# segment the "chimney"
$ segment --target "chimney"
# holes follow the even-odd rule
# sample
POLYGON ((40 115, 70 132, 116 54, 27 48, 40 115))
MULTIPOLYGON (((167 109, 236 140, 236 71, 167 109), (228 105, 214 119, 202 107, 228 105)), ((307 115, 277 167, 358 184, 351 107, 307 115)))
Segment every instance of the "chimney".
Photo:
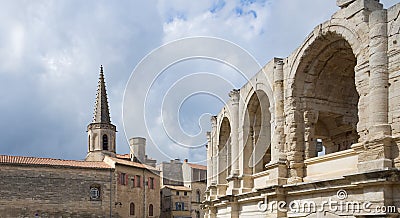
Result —
POLYGON ((141 137, 134 137, 129 140, 130 150, 131 161, 135 160, 134 159, 134 157, 141 163, 145 163, 146 149, 146 139, 141 137))

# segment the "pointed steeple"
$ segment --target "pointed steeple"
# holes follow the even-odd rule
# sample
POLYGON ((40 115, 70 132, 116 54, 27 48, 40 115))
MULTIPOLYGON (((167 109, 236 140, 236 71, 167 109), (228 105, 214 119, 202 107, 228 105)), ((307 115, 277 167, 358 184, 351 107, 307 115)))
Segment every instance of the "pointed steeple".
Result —
POLYGON ((103 67, 101 64, 100 71, 99 81, 98 83, 95 109, 93 118, 93 122, 89 124, 87 128, 88 136, 88 153, 86 159, 88 161, 102 161, 106 155, 111 156, 115 156, 116 148, 116 126, 111 123, 107 97, 106 88, 104 77, 103 67))
POLYGON ((109 110, 108 103, 106 88, 104 77, 103 67, 101 64, 100 70, 100 74, 98 84, 96 99, 95 111, 94 112, 93 123, 105 123, 109 124, 111 123, 109 110))

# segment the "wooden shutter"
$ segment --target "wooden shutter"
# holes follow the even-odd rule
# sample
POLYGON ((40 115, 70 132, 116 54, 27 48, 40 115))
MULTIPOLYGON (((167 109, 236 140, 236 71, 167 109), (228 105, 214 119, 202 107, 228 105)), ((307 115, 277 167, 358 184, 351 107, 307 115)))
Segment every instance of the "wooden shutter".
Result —
POLYGON ((128 185, 129 180, 128 175, 129 174, 125 174, 125 185, 128 185))
POLYGON ((117 183, 120 184, 121 184, 120 178, 121 174, 119 173, 118 172, 117 179, 117 183))

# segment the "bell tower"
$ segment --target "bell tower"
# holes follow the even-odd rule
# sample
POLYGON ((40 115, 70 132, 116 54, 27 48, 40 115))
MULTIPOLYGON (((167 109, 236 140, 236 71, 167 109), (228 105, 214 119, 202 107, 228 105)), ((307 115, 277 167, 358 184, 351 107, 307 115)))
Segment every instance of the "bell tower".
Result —
POLYGON ((104 77, 103 66, 100 66, 100 73, 97 90, 95 107, 93 121, 89 124, 87 128, 88 136, 88 153, 86 157, 86 161, 102 161, 105 155, 115 156, 116 148, 116 126, 111 123, 106 89, 104 77))

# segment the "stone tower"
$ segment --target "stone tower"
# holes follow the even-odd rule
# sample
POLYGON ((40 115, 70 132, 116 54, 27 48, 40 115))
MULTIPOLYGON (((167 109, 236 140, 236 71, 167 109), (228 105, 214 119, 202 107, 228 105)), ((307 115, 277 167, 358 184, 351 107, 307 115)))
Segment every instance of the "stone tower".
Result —
POLYGON ((86 159, 88 161, 102 161, 105 155, 115 156, 116 148, 115 144, 116 136, 116 126, 111 123, 107 96, 105 83, 103 69, 103 65, 100 68, 100 74, 97 91, 95 108, 93 120, 87 127, 88 137, 88 153, 86 159))
POLYGON ((132 138, 129 140, 130 150, 130 156, 132 161, 136 160, 142 163, 146 163, 146 139, 141 137, 134 137, 136 138, 132 138))

